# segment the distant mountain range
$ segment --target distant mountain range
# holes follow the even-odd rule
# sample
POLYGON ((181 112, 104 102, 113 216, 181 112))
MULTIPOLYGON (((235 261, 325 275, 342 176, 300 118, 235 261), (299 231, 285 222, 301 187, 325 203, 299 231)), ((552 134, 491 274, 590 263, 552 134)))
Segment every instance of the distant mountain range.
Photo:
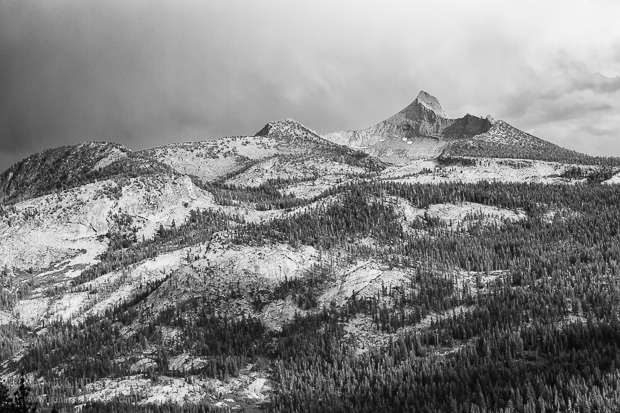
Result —
POLYGON ((531 159, 565 162, 597 162, 586 155, 565 149, 521 131, 502 121, 496 121, 490 116, 483 118, 468 114, 461 118, 449 118, 436 98, 422 90, 413 102, 393 116, 366 129, 329 133, 322 136, 327 140, 361 150, 384 161, 396 164, 405 164, 411 160, 434 158, 442 156, 462 156, 531 159))
MULTIPOLYGON (((21 370, 35 384, 37 397, 63 396, 68 409, 78 405, 82 412, 231 411, 333 411, 510 411, 508 399, 523 412, 525 403, 553 406, 553 411, 590 410, 582 402, 590 387, 579 386, 591 365, 598 367, 600 394, 612 394, 618 376, 604 375, 614 366, 620 334, 591 320, 617 320, 618 287, 612 279, 618 268, 620 159, 595 158, 558 147, 490 117, 449 118, 434 97, 422 91, 412 103, 392 117, 366 129, 321 135, 291 119, 269 122, 254 135, 225 137, 209 141, 177 143, 137 152, 117 143, 91 142, 51 149, 29 156, 0 174, 0 378, 13 380, 21 370), (94 382, 51 389, 43 383, 68 378, 94 382), (563 335, 576 325, 584 327, 567 339, 563 335), (592 337, 610 337, 598 348, 592 337)), ((611 412, 620 405, 608 396, 611 412)))
POLYGON ((284 173, 289 179, 328 174, 335 169, 355 171, 383 169, 388 164, 402 166, 415 160, 460 157, 525 159, 594 165, 619 163, 615 159, 593 157, 563 148, 528 134, 500 120, 479 117, 468 114, 461 118, 449 118, 435 97, 422 90, 413 102, 395 115, 366 129, 319 134, 292 119, 267 123, 259 132, 252 136, 225 137, 210 141, 181 143, 136 152, 116 143, 88 143, 46 150, 22 160, 0 175, 0 199, 11 199, 35 196, 54 190, 71 187, 120 174, 140 175, 162 172, 168 170, 196 177, 202 181, 231 180, 233 175, 238 177, 233 181, 259 185, 267 179, 281 178, 284 173))

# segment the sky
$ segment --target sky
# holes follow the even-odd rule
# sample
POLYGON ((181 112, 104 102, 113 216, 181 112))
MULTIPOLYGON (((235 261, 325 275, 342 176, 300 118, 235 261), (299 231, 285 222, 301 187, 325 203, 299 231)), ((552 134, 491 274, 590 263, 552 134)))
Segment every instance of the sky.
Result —
POLYGON ((437 97, 450 117, 460 117, 468 113, 481 116, 490 115, 561 146, 594 155, 620 156, 620 3, 616 0, 456 0, 452 1, 284 0, 0 0, 0 172, 28 155, 48 148, 88 141, 116 141, 136 150, 178 142, 212 139, 223 136, 253 134, 269 121, 291 117, 320 133, 369 127, 408 106, 421 89, 437 97))

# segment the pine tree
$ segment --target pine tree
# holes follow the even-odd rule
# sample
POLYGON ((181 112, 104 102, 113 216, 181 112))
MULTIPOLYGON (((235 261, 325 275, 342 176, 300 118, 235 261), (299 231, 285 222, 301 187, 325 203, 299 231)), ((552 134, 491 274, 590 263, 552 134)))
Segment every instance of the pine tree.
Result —
POLYGON ((10 413, 11 411, 10 401, 9 394, 9 390, 5 384, 4 383, 0 383, 0 413, 10 413))
POLYGON ((11 404, 11 408, 10 412, 15 413, 35 413, 37 409, 37 405, 35 401, 29 400, 30 387, 26 385, 23 373, 20 380, 20 385, 18 389, 14 392, 13 400, 11 404))

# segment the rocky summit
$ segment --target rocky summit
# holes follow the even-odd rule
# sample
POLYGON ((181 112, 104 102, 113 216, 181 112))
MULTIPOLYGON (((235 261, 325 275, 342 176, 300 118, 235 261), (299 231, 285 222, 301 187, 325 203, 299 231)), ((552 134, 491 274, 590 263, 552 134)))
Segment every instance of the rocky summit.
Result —
POLYGON ((326 134, 324 138, 335 142, 357 148, 386 161, 398 164, 403 164, 415 159, 434 158, 440 156, 442 152, 452 141, 470 138, 487 132, 493 126, 488 119, 467 115, 461 118, 453 119, 449 118, 435 97, 425 92, 421 91, 413 102, 391 117, 371 127, 360 130, 330 133, 326 134))
POLYGON ((406 164, 412 160, 434 158, 451 155, 502 158, 519 158, 545 160, 582 162, 582 155, 562 148, 521 131, 502 121, 495 121, 491 116, 481 117, 468 114, 460 118, 449 118, 435 97, 422 90, 413 102, 393 116, 366 129, 329 133, 322 135, 325 139, 363 151, 384 161, 400 165, 406 164))
POLYGON ((592 157, 556 146, 491 117, 448 117, 436 98, 422 91, 405 109, 369 128, 322 135, 292 119, 269 122, 256 133, 134 151, 120 144, 88 142, 33 154, 0 174, 0 407, 18 386, 21 372, 41 411, 122 412, 182 411, 365 412, 387 411, 492 412, 533 411, 619 411, 620 293, 618 283, 620 248, 620 159, 592 157))

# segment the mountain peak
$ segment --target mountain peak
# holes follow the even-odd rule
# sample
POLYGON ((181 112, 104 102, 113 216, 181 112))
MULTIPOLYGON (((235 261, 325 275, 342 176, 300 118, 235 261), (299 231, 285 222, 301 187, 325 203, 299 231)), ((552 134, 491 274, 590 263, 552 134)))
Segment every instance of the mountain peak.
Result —
POLYGON ((292 136, 309 135, 319 137, 317 133, 304 125, 291 118, 286 118, 288 119, 270 122, 265 125, 262 129, 255 134, 255 136, 292 136))
POLYGON ((448 118, 448 116, 441 106, 437 98, 422 90, 418 95, 412 104, 419 104, 432 111, 439 116, 443 118, 448 118))

